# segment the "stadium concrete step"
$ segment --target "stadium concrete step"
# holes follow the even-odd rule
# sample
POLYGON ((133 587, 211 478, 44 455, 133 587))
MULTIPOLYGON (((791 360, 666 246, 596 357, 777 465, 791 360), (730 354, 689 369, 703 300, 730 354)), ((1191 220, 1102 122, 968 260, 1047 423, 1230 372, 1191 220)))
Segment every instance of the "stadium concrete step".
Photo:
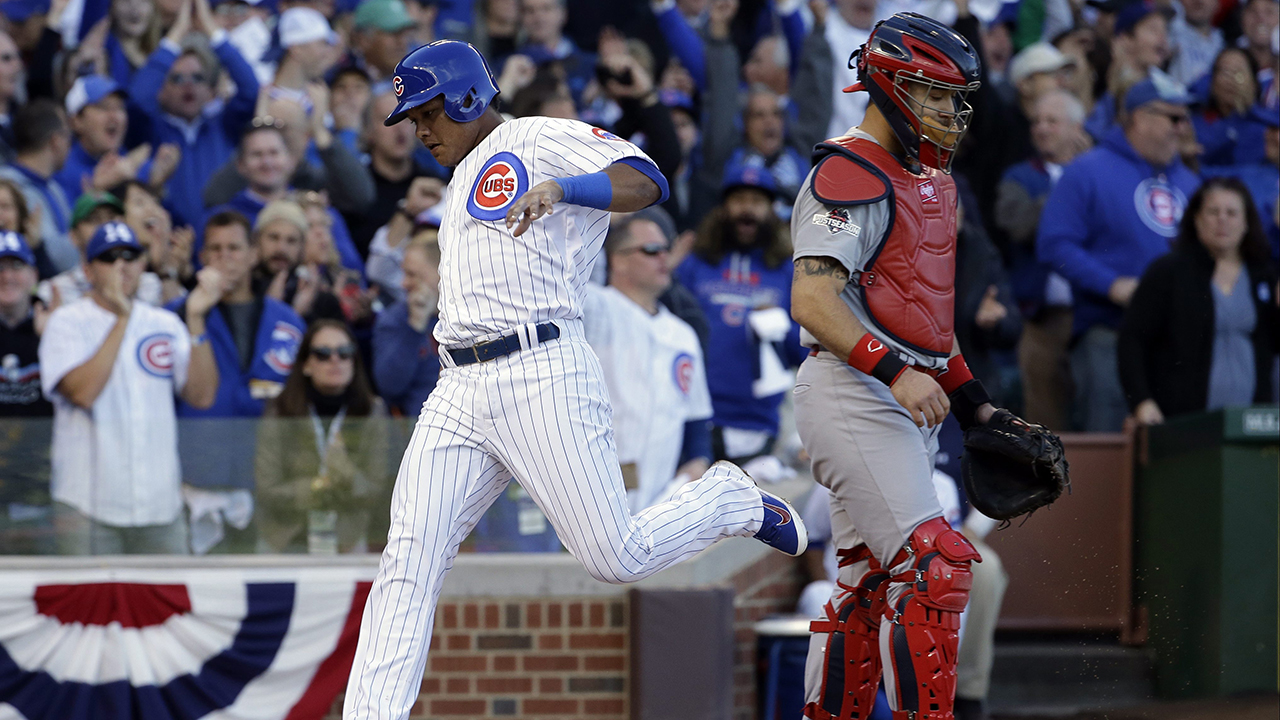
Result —
POLYGON ((1113 641, 1086 639, 1078 640, 1057 638, 1050 640, 1015 640, 997 641, 988 705, 991 715, 1001 718, 1042 718, 1069 717, 1085 711, 1123 708, 1149 702, 1154 698, 1153 665, 1149 650, 1121 645, 1113 641))

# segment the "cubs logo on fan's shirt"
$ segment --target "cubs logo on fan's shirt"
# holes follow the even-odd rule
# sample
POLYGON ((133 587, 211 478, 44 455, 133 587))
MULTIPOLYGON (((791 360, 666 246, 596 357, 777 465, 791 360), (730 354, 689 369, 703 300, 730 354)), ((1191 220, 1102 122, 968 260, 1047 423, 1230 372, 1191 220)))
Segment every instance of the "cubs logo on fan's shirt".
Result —
POLYGON ((508 208, 516 199, 527 191, 529 185, 528 174, 523 163, 515 154, 503 152, 495 155, 482 167, 472 188, 467 204, 467 209, 472 216, 481 220, 492 221, 504 218, 508 208))
POLYGON ((165 378, 172 377, 173 371, 172 343, 173 336, 166 333, 157 333, 144 338, 139 344, 137 354, 138 362, 144 371, 157 377, 165 378))
POLYGON ((677 355, 673 363, 673 376, 676 386, 682 394, 687 396, 690 390, 694 369, 694 361, 692 356, 687 353, 682 353, 677 355))
POLYGON ((296 351, 303 337, 297 327, 285 321, 277 321, 271 333, 272 346, 263 357, 268 366, 274 371, 282 375, 287 375, 291 370, 296 358, 296 351))
POLYGON ((1171 238, 1175 237, 1188 200, 1180 188, 1171 185, 1158 178, 1148 178, 1139 183, 1134 192, 1134 202, 1139 216, 1145 225, 1153 231, 1165 237, 1171 238))

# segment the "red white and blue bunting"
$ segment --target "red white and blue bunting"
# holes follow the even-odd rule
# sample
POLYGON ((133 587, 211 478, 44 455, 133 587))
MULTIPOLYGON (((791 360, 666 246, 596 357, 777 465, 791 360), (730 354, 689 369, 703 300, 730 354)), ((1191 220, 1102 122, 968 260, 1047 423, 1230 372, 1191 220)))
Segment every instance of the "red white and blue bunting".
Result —
POLYGON ((317 720, 325 715, 346 683, 374 568, 276 569, 73 570, 0 573, 0 720, 317 720))

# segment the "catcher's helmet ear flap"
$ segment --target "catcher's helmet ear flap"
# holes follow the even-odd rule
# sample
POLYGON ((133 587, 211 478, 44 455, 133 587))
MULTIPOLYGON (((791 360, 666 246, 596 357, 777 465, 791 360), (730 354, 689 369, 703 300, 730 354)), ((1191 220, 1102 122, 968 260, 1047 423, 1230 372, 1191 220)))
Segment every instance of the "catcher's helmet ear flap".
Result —
POLYGON ((393 88, 399 103, 383 123, 388 127, 404 119, 408 111, 443 95, 445 115, 457 122, 470 122, 479 118, 499 93, 493 74, 480 52, 468 43, 454 40, 440 40, 413 50, 398 63, 393 76, 393 88))
POLYGON ((921 15, 906 12, 896 14, 876 25, 868 41, 851 56, 849 66, 857 69, 858 83, 847 88, 845 92, 868 91, 872 101, 887 121, 911 161, 949 172, 955 149, 967 130, 972 111, 964 98, 979 86, 980 61, 972 44, 949 27, 921 15), (931 106, 929 96, 939 90, 946 92, 950 100, 950 107, 931 106), (912 86, 923 87, 926 93, 923 101, 912 94, 912 86))

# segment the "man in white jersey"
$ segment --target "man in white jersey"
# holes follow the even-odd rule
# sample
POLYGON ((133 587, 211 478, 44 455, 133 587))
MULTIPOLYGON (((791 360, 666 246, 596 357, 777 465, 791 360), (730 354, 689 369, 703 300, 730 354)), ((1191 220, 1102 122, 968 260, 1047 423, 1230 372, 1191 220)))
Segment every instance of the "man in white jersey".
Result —
POLYGON ((615 219, 604 242, 608 265, 608 288, 589 283, 583 309, 586 338, 600 359, 613 408, 613 429, 633 513, 670 498, 683 484, 704 474, 712 456, 710 419, 713 413, 701 348, 696 332, 657 300, 672 283, 666 237, 658 224, 640 214, 615 219))
POLYGON ((400 720, 407 717, 420 689, 441 583, 462 542, 485 510, 514 477, 546 514, 566 547, 597 580, 613 583, 634 582, 693 555, 724 536, 754 536, 791 556, 802 553, 808 541, 797 513, 783 500, 760 490, 737 466, 719 462, 672 499, 631 517, 610 424, 610 403, 598 360, 583 336, 582 292, 608 227, 610 212, 633 212, 666 199, 667 182, 638 147, 604 131, 576 121, 534 117, 505 121, 491 104, 499 90, 481 54, 465 42, 439 41, 412 51, 398 66, 392 81, 399 103, 385 123, 412 120, 418 138, 442 165, 454 168, 438 240, 441 249, 439 321, 434 331, 443 365, 438 384, 426 402, 401 465, 393 497, 388 542, 366 608, 344 706, 346 720, 400 720))
POLYGON ((221 276, 213 267, 201 270, 197 287, 188 295, 186 322, 172 312, 134 300, 145 265, 145 250, 127 224, 113 220, 102 225, 87 243, 84 269, 92 288, 88 295, 58 308, 48 319, 38 350, 44 394, 54 403, 51 490, 58 549, 63 554, 187 553, 187 533, 182 508, 174 394, 198 409, 213 405, 219 384, 218 368, 205 336, 205 317, 221 296, 221 276))

